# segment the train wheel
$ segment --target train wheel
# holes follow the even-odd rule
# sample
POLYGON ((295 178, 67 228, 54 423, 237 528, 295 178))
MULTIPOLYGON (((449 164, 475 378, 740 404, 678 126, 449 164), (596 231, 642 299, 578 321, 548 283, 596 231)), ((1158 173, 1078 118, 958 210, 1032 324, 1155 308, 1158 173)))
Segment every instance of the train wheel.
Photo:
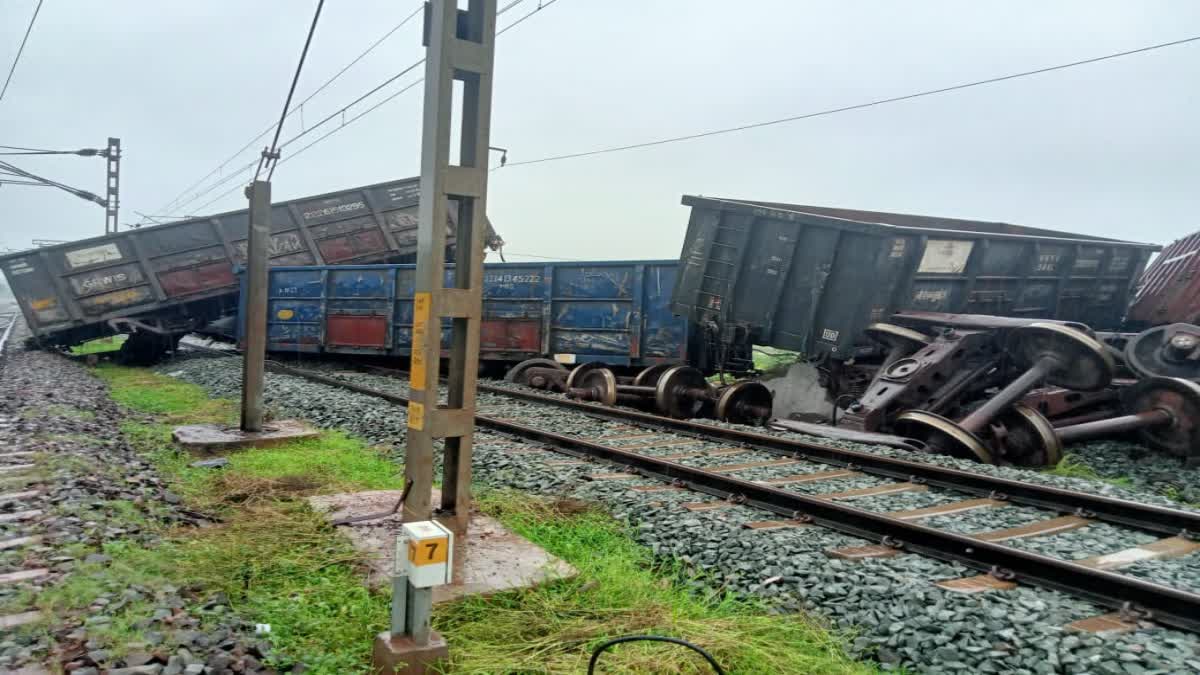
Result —
POLYGON ((528 377, 528 371, 532 368, 548 368, 564 371, 568 370, 563 365, 551 359, 541 358, 532 358, 521 362, 509 369, 503 379, 508 382, 520 384, 529 384, 528 377))

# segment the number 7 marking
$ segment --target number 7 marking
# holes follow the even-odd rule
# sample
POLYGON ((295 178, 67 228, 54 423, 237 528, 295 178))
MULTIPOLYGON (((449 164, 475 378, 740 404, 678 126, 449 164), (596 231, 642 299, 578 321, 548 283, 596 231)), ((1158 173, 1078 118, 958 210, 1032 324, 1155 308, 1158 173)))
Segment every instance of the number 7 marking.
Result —
POLYGON ((434 558, 435 553, 440 542, 431 542, 424 544, 428 550, 426 558, 427 560, 432 561, 434 558))

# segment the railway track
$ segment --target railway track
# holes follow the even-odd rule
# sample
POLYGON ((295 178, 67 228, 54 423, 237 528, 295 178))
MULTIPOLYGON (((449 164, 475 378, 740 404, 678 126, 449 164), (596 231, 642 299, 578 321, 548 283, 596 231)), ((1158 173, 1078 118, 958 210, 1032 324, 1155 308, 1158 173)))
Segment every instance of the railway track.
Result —
MULTIPOLYGON (((41 500, 43 495, 36 472, 35 452, 27 448, 8 445, 0 453, 0 602, 10 606, 9 596, 17 596, 23 589, 36 587, 50 577, 50 570, 42 567, 26 568, 23 563, 23 550, 40 542, 42 537, 36 533, 43 512, 41 500)), ((0 612, 0 629, 10 630, 39 620, 41 614, 31 606, 16 605, 0 612)), ((5 367, 9 340, 19 320, 17 312, 0 313, 0 377, 6 377, 5 367)), ((5 430, 19 423, 21 417, 11 414, 0 415, 0 430, 5 430)))
MULTIPOLYGON (((661 417, 500 386, 480 384, 476 422, 482 428, 572 457, 555 465, 563 467, 598 462, 594 480, 655 480, 660 484, 634 488, 641 490, 689 490, 718 499, 684 505, 693 511, 741 504, 772 514, 775 518, 747 524, 756 528, 816 525, 877 543, 829 551, 836 557, 859 559, 914 553, 961 564, 984 574, 938 583, 947 590, 969 592, 1008 587, 1017 582, 1056 589, 1120 612, 1116 615, 1097 618, 1101 625, 1133 617, 1200 633, 1200 595, 1193 589, 1174 588, 1114 571, 1151 560, 1179 557, 1200 551, 1200 514, 1009 479, 757 432, 661 417), (1065 560, 1030 549, 1029 541, 1090 526, 1113 525, 1155 535, 1157 540, 1083 559, 1065 560), (923 524, 1012 506, 1033 507, 1040 517, 1018 526, 966 532, 923 524), (932 491, 944 492, 928 506, 877 511, 854 507, 854 501, 932 491), (556 408, 554 428, 571 427, 571 434, 547 429, 547 405, 556 408), (612 471, 599 470, 604 462, 614 467, 612 471)), ((270 363, 269 370, 406 405, 407 384, 391 375, 314 371, 270 363)))
POLYGON ((12 312, 0 312, 0 326, 4 326, 0 330, 0 361, 4 358, 5 352, 9 339, 18 320, 18 313, 14 311, 12 312))

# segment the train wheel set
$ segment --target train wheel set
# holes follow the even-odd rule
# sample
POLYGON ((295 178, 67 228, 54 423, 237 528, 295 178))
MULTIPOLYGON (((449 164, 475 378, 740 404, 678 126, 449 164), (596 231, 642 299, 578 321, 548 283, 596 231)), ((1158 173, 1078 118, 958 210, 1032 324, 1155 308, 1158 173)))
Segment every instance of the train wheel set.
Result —
MULTIPOLYGON (((825 435, 853 440, 853 434, 882 432, 921 450, 984 463, 1033 467, 1054 466, 1064 459, 1066 444, 1130 435, 1147 446, 1194 464, 1200 454, 1200 385, 1196 355, 1200 352, 1200 328, 1186 324, 1156 327, 1137 335, 1099 335, 1078 324, 1009 320, 994 326, 996 317, 974 317, 976 325, 929 334, 913 328, 884 323, 873 324, 864 333, 884 347, 883 360, 864 395, 849 404, 843 421, 825 429, 825 435), (974 343, 979 367, 970 366, 963 346, 974 343), (961 373, 981 375, 976 383, 962 377, 961 373), (869 404, 880 409, 880 414, 864 410, 869 404)), ((555 361, 540 358, 523 361, 509 370, 506 381, 564 394, 571 399, 636 408, 676 419, 709 418, 732 424, 763 426, 772 422, 772 391, 760 381, 744 380, 721 386, 712 385, 700 370, 687 365, 655 364, 629 376, 618 375, 602 362, 585 363, 570 369, 555 361)))
POLYGON ((772 418, 772 393, 762 382, 744 380, 728 385, 716 386, 710 383, 701 371, 688 365, 657 364, 646 367, 633 376, 619 376, 604 364, 596 362, 581 364, 570 370, 555 362, 540 358, 523 361, 509 370, 505 377, 505 381, 565 394, 572 399, 602 403, 609 406, 621 404, 645 410, 651 410, 668 417, 679 419, 706 417, 733 424, 762 425, 772 418))

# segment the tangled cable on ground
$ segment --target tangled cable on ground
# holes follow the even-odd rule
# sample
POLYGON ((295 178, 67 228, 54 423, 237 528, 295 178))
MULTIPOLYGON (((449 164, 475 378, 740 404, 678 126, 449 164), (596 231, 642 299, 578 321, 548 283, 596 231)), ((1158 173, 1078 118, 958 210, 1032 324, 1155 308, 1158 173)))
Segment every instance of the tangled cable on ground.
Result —
POLYGON ((712 655, 698 646, 685 640, 666 636, 648 635, 630 635, 611 639, 599 645, 593 652, 588 665, 587 674, 594 675, 595 667, 602 653, 616 645, 629 642, 644 641, 662 642, 680 645, 688 648, 701 655, 709 664, 717 675, 725 675, 724 671, 712 655))

